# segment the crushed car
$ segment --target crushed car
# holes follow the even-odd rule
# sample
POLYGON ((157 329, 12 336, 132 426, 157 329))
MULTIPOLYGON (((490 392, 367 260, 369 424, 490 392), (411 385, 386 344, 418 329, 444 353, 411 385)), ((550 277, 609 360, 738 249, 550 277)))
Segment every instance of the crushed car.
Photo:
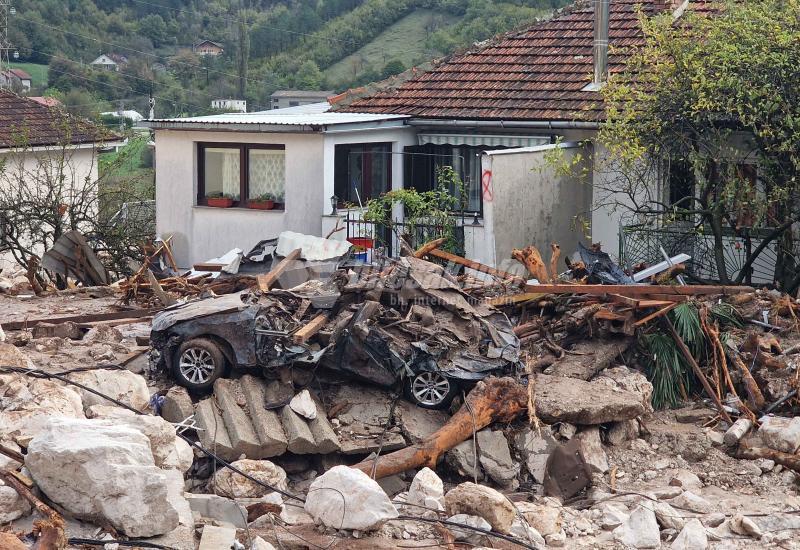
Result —
POLYGON ((157 314, 152 323, 151 343, 158 356, 157 368, 170 373, 178 383, 194 391, 208 391, 217 378, 233 374, 236 370, 260 368, 266 377, 278 376, 281 367, 303 364, 325 369, 384 387, 401 387, 410 401, 424 408, 445 408, 462 391, 489 375, 515 374, 521 370, 520 343, 507 316, 490 306, 473 303, 456 282, 440 265, 414 258, 400 258, 388 275, 337 272, 327 280, 312 280, 288 290, 246 291, 229 295, 208 297, 173 306, 157 314), (325 323, 307 341, 296 338, 300 330, 323 313, 325 323))

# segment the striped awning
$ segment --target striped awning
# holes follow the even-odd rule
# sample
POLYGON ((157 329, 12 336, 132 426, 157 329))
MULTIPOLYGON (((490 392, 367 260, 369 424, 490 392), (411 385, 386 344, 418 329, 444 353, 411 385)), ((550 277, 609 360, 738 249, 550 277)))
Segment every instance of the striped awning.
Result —
POLYGON ((549 144, 551 140, 549 136, 538 136, 506 134, 508 135, 498 134, 489 135, 485 134, 462 134, 440 133, 419 133, 418 138, 420 145, 432 144, 437 145, 469 146, 520 147, 530 147, 549 144))

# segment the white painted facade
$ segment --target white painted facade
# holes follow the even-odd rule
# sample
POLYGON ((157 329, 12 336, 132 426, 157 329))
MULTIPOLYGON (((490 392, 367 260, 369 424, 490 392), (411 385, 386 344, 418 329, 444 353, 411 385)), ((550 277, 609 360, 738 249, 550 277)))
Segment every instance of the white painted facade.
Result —
POLYGON ((211 106, 215 109, 239 112, 243 113, 247 112, 247 100, 231 99, 216 99, 212 101, 211 106))

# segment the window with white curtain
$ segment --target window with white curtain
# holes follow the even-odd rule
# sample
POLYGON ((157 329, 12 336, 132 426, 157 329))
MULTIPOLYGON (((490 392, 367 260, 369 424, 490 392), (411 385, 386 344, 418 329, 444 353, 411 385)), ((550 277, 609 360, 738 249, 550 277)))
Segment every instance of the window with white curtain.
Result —
POLYGON ((198 143, 198 188, 197 205, 207 205, 208 198, 223 197, 232 199, 235 206, 245 207, 248 200, 272 200, 281 205, 285 203, 285 182, 286 178, 285 159, 285 150, 283 145, 215 143, 198 143))

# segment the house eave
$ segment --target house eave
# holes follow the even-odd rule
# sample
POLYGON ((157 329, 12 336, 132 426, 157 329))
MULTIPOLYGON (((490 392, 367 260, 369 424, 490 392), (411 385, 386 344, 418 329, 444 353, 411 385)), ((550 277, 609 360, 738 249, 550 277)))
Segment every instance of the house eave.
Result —
POLYGON ((473 127, 478 128, 483 128, 487 127, 496 128, 523 129, 572 129, 595 130, 599 129, 600 122, 594 121, 545 120, 527 120, 453 119, 411 118, 406 123, 412 126, 424 126, 442 128, 450 127, 457 128, 473 127))
POLYGON ((311 125, 307 124, 271 124, 249 123, 222 123, 167 121, 142 121, 141 126, 154 130, 171 130, 217 132, 262 133, 287 133, 291 134, 320 133, 333 133, 355 131, 362 131, 398 128, 405 126, 405 119, 395 119, 382 121, 378 120, 352 123, 311 125))

